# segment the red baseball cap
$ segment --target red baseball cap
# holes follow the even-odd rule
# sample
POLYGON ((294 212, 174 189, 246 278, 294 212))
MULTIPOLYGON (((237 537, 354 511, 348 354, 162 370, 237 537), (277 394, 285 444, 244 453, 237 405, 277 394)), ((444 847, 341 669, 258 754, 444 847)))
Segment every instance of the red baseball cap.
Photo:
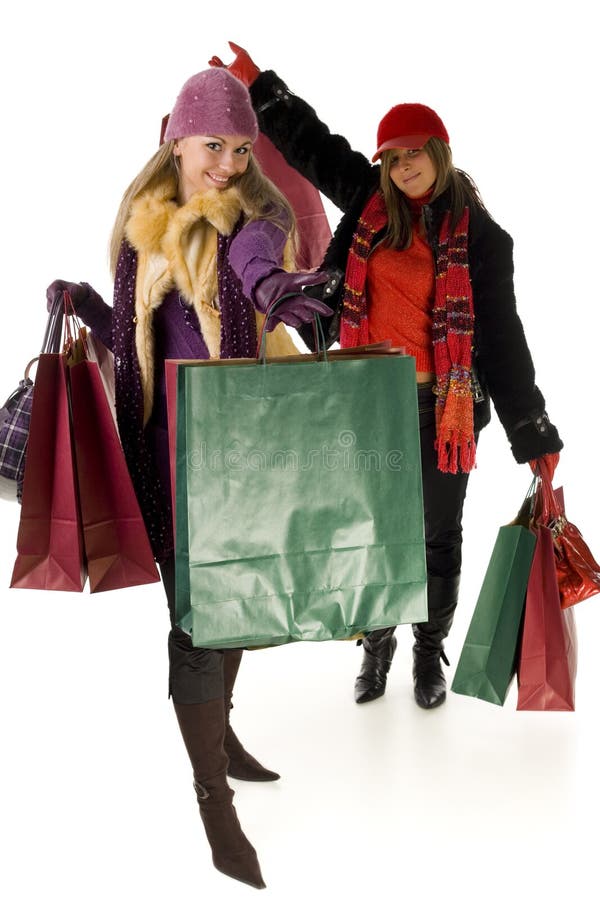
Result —
POLYGON ((388 111, 379 124, 377 132, 377 150, 372 158, 372 162, 377 161, 385 150, 395 148, 417 149, 422 147, 430 137, 437 137, 449 144, 449 137, 443 122, 434 110, 422 104, 407 103, 394 106, 388 111))

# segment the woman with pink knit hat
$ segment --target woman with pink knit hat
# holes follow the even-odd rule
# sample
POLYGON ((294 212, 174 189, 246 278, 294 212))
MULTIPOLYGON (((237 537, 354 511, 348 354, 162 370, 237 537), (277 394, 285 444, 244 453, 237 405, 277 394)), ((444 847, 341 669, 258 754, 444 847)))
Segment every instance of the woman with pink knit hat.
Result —
MULTIPOLYGON (((538 458, 547 457, 552 475, 563 443, 545 411, 545 400, 536 384, 533 364, 516 307, 513 283, 512 239, 489 215, 470 176, 453 166, 449 135, 438 113, 422 103, 402 103, 391 108, 380 122, 372 161, 352 149, 344 137, 331 133, 308 104, 292 93, 274 71, 261 72, 245 50, 230 42, 235 59, 227 68, 248 86, 260 128, 293 166, 344 213, 325 255, 322 268, 345 271, 338 288, 327 298, 334 314, 328 321, 327 344, 339 340, 343 348, 389 339, 415 357, 419 410, 428 586, 428 621, 414 625, 413 674, 415 703, 430 710, 446 700, 444 640, 449 632, 457 603, 461 564, 462 514, 469 473, 474 466, 478 434, 490 420, 490 398, 506 432, 515 460, 536 467, 538 458)), ((355 686, 355 701, 361 704, 383 696, 396 644, 393 627, 372 632, 363 640, 363 661, 355 686)), ((312 349, 313 329, 301 327, 300 334, 312 349)), ((225 66, 215 55, 209 65, 225 66)))
POLYGON ((169 691, 193 770, 195 792, 216 868, 230 876, 258 888, 265 887, 254 849, 240 828, 226 776, 257 782, 277 779, 280 775, 262 766, 240 743, 229 722, 233 688, 243 650, 210 650, 194 647, 188 634, 178 627, 175 618, 175 584, 164 361, 168 358, 226 358, 255 356, 259 325, 274 302, 286 295, 268 321, 267 356, 298 352, 284 325, 296 327, 313 321, 315 313, 330 314, 328 306, 303 294, 303 288, 328 280, 320 273, 293 272, 295 223, 288 201, 262 173, 251 152, 259 130, 247 89, 225 69, 212 68, 192 76, 183 86, 161 135, 161 145, 125 191, 111 235, 111 263, 115 281, 112 308, 88 284, 55 280, 46 291, 49 305, 57 293, 69 289, 77 314, 114 353, 117 421, 125 455, 167 595, 171 621, 169 640, 169 691))

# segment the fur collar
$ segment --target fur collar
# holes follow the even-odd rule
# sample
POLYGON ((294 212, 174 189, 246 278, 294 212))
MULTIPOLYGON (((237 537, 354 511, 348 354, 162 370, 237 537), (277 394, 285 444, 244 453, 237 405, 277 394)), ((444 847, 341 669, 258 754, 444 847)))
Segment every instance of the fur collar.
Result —
POLYGON ((154 383, 154 341, 152 325, 154 311, 159 307, 167 293, 175 287, 197 313, 203 337, 211 357, 220 357, 220 318, 216 303, 218 293, 217 270, 217 232, 226 235, 231 234, 242 210, 239 194, 235 186, 222 192, 216 189, 193 195, 185 205, 179 207, 174 199, 176 188, 175 180, 168 180, 146 191, 133 202, 125 231, 126 238, 137 253, 137 270, 135 294, 136 344, 144 397, 144 421, 148 419, 152 406, 154 383))
POLYGON ((174 241, 185 235, 203 220, 214 227, 219 232, 226 235, 231 234, 242 208, 238 192, 235 186, 223 191, 215 189, 193 195, 185 205, 179 207, 174 199, 176 192, 176 183, 170 179, 153 189, 147 191, 133 202, 129 219, 126 226, 126 238, 138 253, 158 253, 173 245, 174 241))
MULTIPOLYGON (((186 205, 179 207, 175 201, 176 185, 175 180, 168 180, 144 193, 133 202, 125 230, 126 239, 137 253, 135 289, 135 340, 144 401, 144 424, 148 421, 152 408, 154 385, 154 353, 153 314, 169 291, 176 288, 197 313, 203 338, 211 358, 220 358, 220 314, 215 302, 218 297, 217 258, 217 233, 231 235, 241 213, 247 215, 235 186, 222 192, 216 189, 192 196, 186 205)), ((297 348, 281 323, 267 335, 267 356, 282 356, 297 353, 297 348)), ((291 268, 291 248, 288 241, 284 255, 284 268, 291 268)), ((257 328, 261 328, 263 317, 256 312, 257 328)))

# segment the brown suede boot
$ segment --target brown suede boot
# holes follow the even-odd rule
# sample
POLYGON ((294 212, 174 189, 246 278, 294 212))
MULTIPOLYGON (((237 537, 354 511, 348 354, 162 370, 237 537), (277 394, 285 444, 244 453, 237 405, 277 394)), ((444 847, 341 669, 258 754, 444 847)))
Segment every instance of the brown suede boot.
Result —
POLYGON ((224 748, 229 760, 227 773, 230 777, 240 780, 259 782, 274 781, 280 778, 279 774, 264 767, 253 756, 247 752, 232 729, 230 722, 230 711, 233 707, 232 699, 233 689, 242 657, 243 649, 223 650, 224 697, 226 724, 224 748))
POLYGON ((227 758, 223 746, 225 731, 225 718, 222 698, 217 698, 204 703, 194 704, 173 704, 186 748, 191 761, 194 775, 194 786, 207 838, 211 847, 214 866, 222 873, 256 888, 265 888, 256 852, 243 833, 232 801, 234 793, 228 785, 226 776, 227 758))

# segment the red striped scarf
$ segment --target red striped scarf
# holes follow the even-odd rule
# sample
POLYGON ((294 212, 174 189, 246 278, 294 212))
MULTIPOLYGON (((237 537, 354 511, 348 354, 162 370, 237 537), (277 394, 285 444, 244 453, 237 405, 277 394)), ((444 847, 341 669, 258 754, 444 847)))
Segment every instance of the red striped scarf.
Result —
POLYGON ((433 336, 436 382, 436 418, 438 466, 442 471, 456 473, 460 470, 468 473, 475 465, 475 446, 473 415, 472 380, 472 349, 474 317, 467 248, 468 238, 469 210, 466 206, 454 231, 450 233, 450 212, 446 213, 440 233, 437 262, 436 289, 433 313, 433 336))
MULTIPOLYGON (((446 213, 439 236, 435 299, 433 314, 433 337, 436 383, 436 448, 438 452, 438 468, 446 473, 469 472, 475 465, 475 448, 471 378, 474 313, 467 252, 469 211, 466 206, 456 228, 450 233, 450 212, 446 213)), ((368 201, 359 219, 348 257, 340 334, 340 347, 353 347, 368 343, 369 336, 366 293, 365 289, 368 260, 374 237, 388 222, 383 194, 378 190, 368 201)))

